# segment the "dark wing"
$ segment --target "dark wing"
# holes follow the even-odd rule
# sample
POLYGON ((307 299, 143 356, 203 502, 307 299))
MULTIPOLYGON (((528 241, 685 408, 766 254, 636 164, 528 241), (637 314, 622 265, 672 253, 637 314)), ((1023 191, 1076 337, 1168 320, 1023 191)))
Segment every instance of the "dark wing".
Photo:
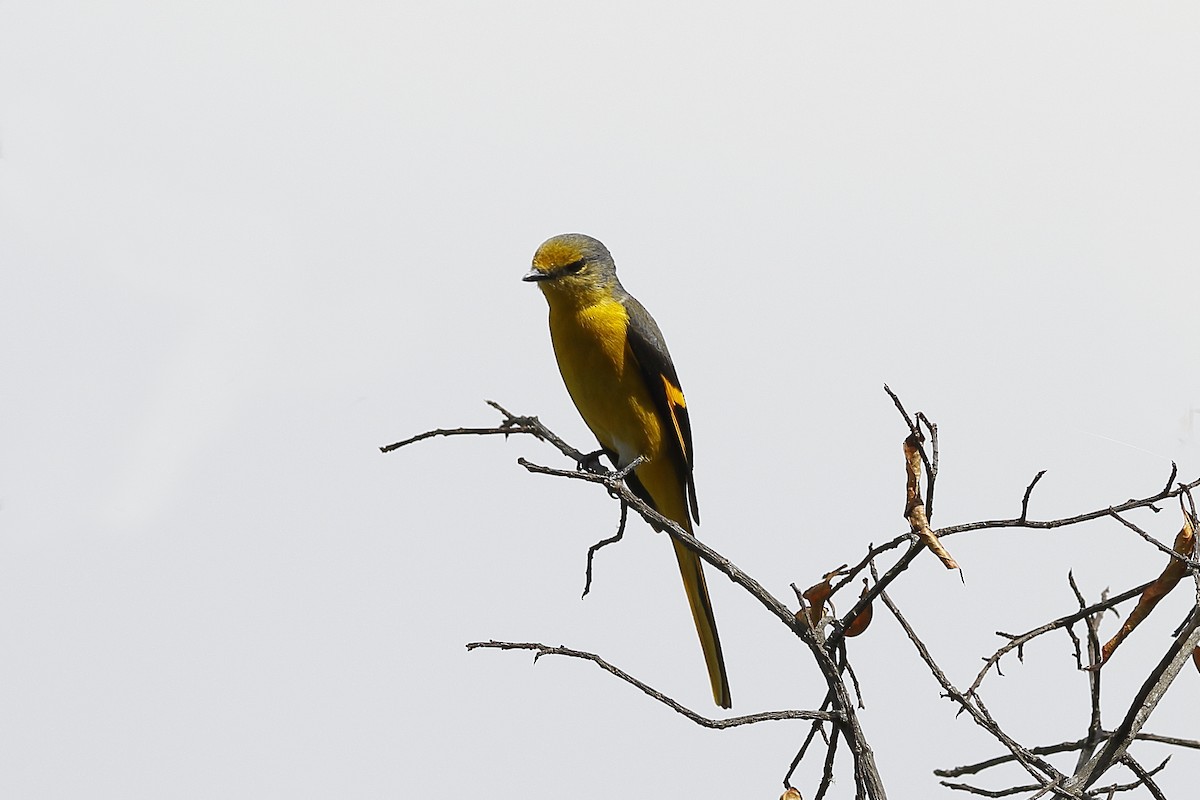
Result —
POLYGON ((664 339, 655 321, 642 305, 628 293, 622 292, 621 300, 627 311, 629 318, 627 341, 660 416, 673 432, 673 460, 681 483, 686 484, 689 505, 693 519, 699 525, 699 516, 693 477, 693 451, 691 427, 684 396, 664 339))

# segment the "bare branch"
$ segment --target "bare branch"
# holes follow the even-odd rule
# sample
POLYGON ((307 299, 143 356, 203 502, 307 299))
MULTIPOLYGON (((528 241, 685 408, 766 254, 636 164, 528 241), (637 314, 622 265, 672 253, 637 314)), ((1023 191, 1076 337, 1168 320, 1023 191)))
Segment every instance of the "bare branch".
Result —
POLYGON ((1171 466, 1171 471, 1164 487, 1164 491, 1169 491, 1172 485, 1173 485, 1178 474, 1178 468, 1176 462, 1172 459, 1171 466))
POLYGON ((1150 581, 1090 606, 1072 614, 1061 617, 1018 636, 1009 636, 1009 641, 986 660, 984 667, 966 692, 970 696, 975 693, 982 683, 988 671, 997 664, 1003 656, 1033 639, 1044 634, 1087 618, 1095 613, 1112 608, 1127 600, 1140 595, 1153 582, 1150 581))
POLYGON ((637 688, 647 695, 700 725, 711 729, 723 729, 769 721, 792 720, 813 720, 832 721, 837 718, 837 714, 823 711, 808 711, 794 710, 772 711, 723 719, 713 719, 699 714, 632 676, 595 654, 563 647, 550 646, 539 643, 526 643, 487 641, 466 644, 467 651, 478 649, 525 650, 534 652, 534 662, 545 655, 556 655, 591 661, 607 672, 637 688))
POLYGON ((1175 560, 1181 561, 1191 570, 1200 569, 1200 564, 1186 556, 1163 544, 1141 528, 1133 523, 1123 518, 1119 513, 1111 512, 1110 515, 1127 528, 1133 531, 1146 541, 1175 560))
POLYGON ((1144 733, 1139 733, 1133 738, 1140 741, 1148 741, 1160 743, 1186 748, 1200 750, 1200 740, 1187 739, 1144 733))
MULTIPOLYGON (((810 729, 796 755, 790 764, 788 769, 784 776, 783 783, 785 787, 791 787, 790 780, 806 753, 808 748, 816 736, 817 732, 823 732, 823 721, 815 721, 811 724, 810 729)), ((827 694, 820 710, 824 711, 832 702, 832 694, 827 694)))
MULTIPOLYGON (((1101 674, 1099 669, 1084 671, 1089 683, 1089 690, 1091 709, 1087 734, 1084 745, 1080 750, 1076 765, 1076 772, 1089 759, 1102 738, 1103 732, 1101 717, 1101 674)), ((1087 642, 1088 664, 1098 664, 1100 660, 1100 646, 1098 632, 1102 611, 1086 616, 1084 620, 1087 631, 1087 642)), ((1069 584, 1074 593, 1081 610, 1088 606, 1074 579, 1073 573, 1069 573, 1069 584)), ((1068 631, 1072 630, 1068 625, 1068 631)))
POLYGON ((488 428, 469 428, 437 429, 425 432, 401 441, 380 447, 380 452, 387 453, 409 445, 432 438, 466 435, 496 435, 527 434, 553 445, 562 453, 580 465, 588 461, 588 455, 574 448, 540 422, 537 416, 524 416, 514 415, 494 401, 488 400, 487 404, 501 413, 506 418, 499 426, 488 428))
POLYGON ((620 505, 620 517, 616 533, 611 537, 603 539, 589 547, 586 560, 585 585, 581 597, 586 597, 590 591, 593 577, 593 559, 595 554, 599 549, 622 540, 625 530, 628 513, 628 505, 623 502, 620 505))
POLYGON ((826 756, 823 767, 823 774, 814 800, 823 800, 833 781, 833 770, 840 734, 840 728, 835 725, 827 745, 826 756))
POLYGON ((1175 489, 1166 490, 1138 499, 1131 499, 1123 503, 1087 512, 1069 517, 1049 520, 1030 520, 1019 518, 980 521, 945 527, 935 531, 936 536, 943 537, 973 531, 1006 528, 1023 528, 1045 530, 1075 525, 1108 516, 1115 512, 1120 513, 1139 508, 1151 507, 1155 503, 1184 494, 1200 485, 1200 478, 1185 484, 1178 484, 1175 489))
POLYGON ((1021 513, 1018 519, 1023 522, 1027 520, 1028 508, 1032 491, 1041 478, 1047 473, 1044 469, 1038 472, 1027 487, 1024 494, 1021 505, 1021 513))
POLYGON ((1120 762, 1132 771, 1140 780, 1131 786, 1144 785, 1155 800, 1167 800, 1165 795, 1155 782, 1152 776, 1164 769, 1170 759, 1170 755, 1152 770, 1147 771, 1127 753, 1121 757, 1120 762))
POLYGON ((1027 792, 1040 790, 1043 786, 1036 784, 1015 786, 1000 790, 988 790, 963 783, 953 783, 941 780, 941 785, 953 790, 965 791, 969 793, 992 798, 1008 797, 1027 792))
MULTIPOLYGON (((994 767, 1012 763, 1017 759, 1011 754, 1005 754, 970 764, 948 769, 936 769, 932 772, 939 777, 953 778, 971 774, 977 774, 994 767)), ((1089 743, 1086 738, 1073 741, 1029 748, 1029 752, 1039 755, 1051 755, 1081 750, 1089 743)), ((1141 733, 1134 738, 1139 741, 1148 741, 1193 749, 1200 749, 1200 741, 1190 740, 1145 733, 1141 733)), ((1101 739, 1106 740, 1112 736, 1112 731, 1101 731, 1101 739)))
POLYGON ((883 387, 884 391, 889 395, 897 409, 904 419, 909 429, 910 433, 919 433, 919 429, 916 423, 906 410, 896 393, 885 383, 883 387))

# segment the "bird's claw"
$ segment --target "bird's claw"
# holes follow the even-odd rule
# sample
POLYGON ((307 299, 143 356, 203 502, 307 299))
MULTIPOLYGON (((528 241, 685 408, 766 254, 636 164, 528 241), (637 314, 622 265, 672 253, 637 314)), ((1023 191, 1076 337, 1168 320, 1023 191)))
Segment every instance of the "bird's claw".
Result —
POLYGON ((584 471, 595 474, 606 474, 609 470, 602 465, 599 458, 606 452, 602 449, 581 456, 577 464, 577 470, 584 471))

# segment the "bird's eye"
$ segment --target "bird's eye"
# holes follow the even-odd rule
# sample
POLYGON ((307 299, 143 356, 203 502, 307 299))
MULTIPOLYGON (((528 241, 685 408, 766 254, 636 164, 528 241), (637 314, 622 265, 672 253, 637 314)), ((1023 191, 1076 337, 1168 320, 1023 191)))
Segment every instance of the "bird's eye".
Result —
POLYGON ((564 274, 576 274, 580 272, 585 265, 585 259, 580 259, 561 266, 561 272, 564 274))

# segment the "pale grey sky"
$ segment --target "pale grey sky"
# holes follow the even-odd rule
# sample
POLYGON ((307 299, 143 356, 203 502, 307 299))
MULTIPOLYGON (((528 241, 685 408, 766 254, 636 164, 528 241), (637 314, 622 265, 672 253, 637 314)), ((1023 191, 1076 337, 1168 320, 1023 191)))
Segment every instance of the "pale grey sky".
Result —
MULTIPOLYGON (((565 230, 597 235, 667 334, 693 413, 703 537, 781 596, 902 531, 902 426, 881 384, 940 423, 943 451, 936 524, 1013 514, 1033 473, 1048 468, 1030 510, 1039 517, 1085 511, 1159 489, 1174 458, 1187 479, 1200 473, 1195 306, 1200 280, 1200 10, 1186 3, 908 3, 897 5, 650 3, 87 3, 46 0, 0 5, 0 756, 0 796, 18 798, 507 797, 773 797, 805 726, 781 723, 722 733, 700 730, 584 663, 462 649, 472 639, 536 640, 596 651, 700 711, 714 710, 668 545, 641 525, 600 557, 593 595, 580 602, 585 547, 612 531, 617 511, 599 491, 524 473, 516 457, 563 465, 547 446, 521 439, 450 440, 382 456, 376 446, 434 427, 493 423, 485 398, 540 418, 582 448, 592 444, 555 371, 540 293, 520 280, 538 243, 565 230)), ((1002 630, 1023 631, 1072 608, 1067 569, 1091 596, 1157 575, 1162 559, 1114 523, 1053 534, 987 533, 952 539, 966 584, 923 556, 895 594, 954 679, 966 685, 1002 630)), ((851 645, 868 706, 862 717, 895 798, 939 793, 930 770, 995 755, 998 749, 945 702, 890 618, 851 645)), ((724 579, 710 580, 737 712, 817 706, 824 690, 799 644, 724 579)), ((1032 744, 1079 737, 1087 720, 1086 691, 1062 636, 1033 645, 985 697, 1002 722, 1032 744)), ((1173 597, 1105 670, 1106 723, 1113 724, 1186 605, 1173 597)), ((1183 674, 1149 728, 1194 738, 1200 675, 1183 674)), ((1177 753, 1161 782, 1176 798, 1195 784, 1196 757, 1177 753)), ((1177 515, 1138 518, 1168 539, 1177 515)), ((834 797, 853 796, 846 766, 834 797)))

